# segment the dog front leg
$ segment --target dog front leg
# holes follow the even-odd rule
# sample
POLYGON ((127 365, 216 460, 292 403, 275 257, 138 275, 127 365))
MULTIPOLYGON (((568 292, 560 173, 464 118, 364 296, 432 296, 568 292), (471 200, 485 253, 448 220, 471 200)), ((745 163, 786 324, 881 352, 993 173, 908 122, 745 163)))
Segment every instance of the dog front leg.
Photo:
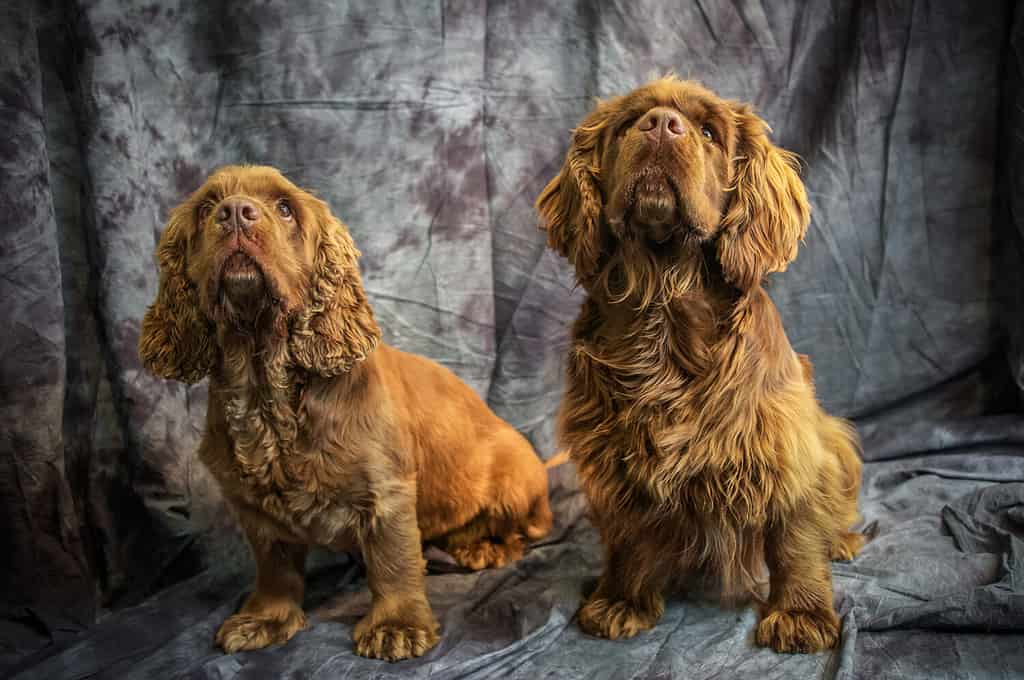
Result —
POLYGON ((216 634, 215 642, 228 653, 257 649, 287 641, 307 624, 302 609, 304 590, 304 572, 307 546, 275 540, 248 523, 243 524, 257 567, 255 587, 239 611, 224 622, 216 634))
POLYGON ((439 627, 426 598, 420 532, 417 523, 414 491, 399 500, 386 516, 373 518, 361 537, 361 546, 367 567, 368 583, 372 598, 371 610, 355 627, 353 634, 356 653, 362 656, 394 661, 422 655, 437 643, 439 627))
POLYGON ((654 546, 620 537, 605 537, 606 560, 603 572, 595 589, 580 609, 578 618, 581 629, 590 634, 611 639, 629 638, 654 626, 664 613, 663 591, 668 581, 668 563, 654 546))
POLYGON ((804 508, 778 521, 767 532, 765 544, 765 558, 771 574, 770 580, 771 588, 769 600, 757 630, 756 640, 759 645, 768 646, 779 652, 794 652, 811 653, 834 647, 838 639, 840 623, 834 610, 831 573, 828 557, 830 518, 817 516, 811 508, 804 508))

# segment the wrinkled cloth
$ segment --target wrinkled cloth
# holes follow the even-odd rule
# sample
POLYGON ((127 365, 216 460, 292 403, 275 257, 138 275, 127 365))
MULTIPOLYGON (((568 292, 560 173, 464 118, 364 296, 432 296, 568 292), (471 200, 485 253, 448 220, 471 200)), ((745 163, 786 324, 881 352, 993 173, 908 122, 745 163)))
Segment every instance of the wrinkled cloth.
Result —
POLYGON ((1024 383, 1024 154, 1024 92, 1021 63, 1024 14, 1011 3, 832 2, 555 2, 160 2, 93 0, 86 2, 13 2, 0 8, 0 294, 4 324, 0 344, 0 671, 21 678, 479 677, 986 678, 1024 674, 1024 427, 1019 390, 1024 383), (546 249, 532 202, 561 164, 572 128, 599 97, 619 94, 668 71, 700 80, 723 96, 752 101, 771 127, 776 142, 800 155, 814 217, 798 259, 768 284, 795 349, 812 356, 818 395, 831 412, 854 419, 864 443, 863 528, 872 538, 858 559, 832 567, 844 637, 834 653, 782 656, 752 645, 756 610, 673 599, 656 629, 625 642, 584 637, 571 618, 600 568, 601 552, 571 465, 552 472, 556 530, 513 567, 463 573, 442 553, 432 551, 427 592, 444 629, 441 644, 424 657, 392 665, 353 656, 349 631, 370 603, 358 558, 317 552, 309 569, 310 627, 285 646, 228 656, 211 646, 214 631, 250 588, 252 560, 212 480, 194 457, 205 415, 206 387, 160 381, 142 371, 136 351, 141 318, 157 287, 153 251, 169 210, 222 163, 272 164, 328 201, 360 246, 366 288, 388 342, 449 366, 550 458, 570 324, 582 299, 568 264, 546 249))

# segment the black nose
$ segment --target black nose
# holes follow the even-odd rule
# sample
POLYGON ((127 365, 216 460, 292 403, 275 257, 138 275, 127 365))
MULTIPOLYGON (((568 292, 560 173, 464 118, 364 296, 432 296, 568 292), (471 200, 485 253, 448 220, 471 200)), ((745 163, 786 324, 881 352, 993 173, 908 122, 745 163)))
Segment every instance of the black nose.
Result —
POLYGON ((221 203, 218 209, 216 217, 217 221, 223 228, 234 230, 241 228, 244 232, 248 230, 259 220, 259 212, 255 204, 243 198, 228 198, 221 203))
POLYGON ((657 143, 663 140, 670 140, 684 134, 685 128, 681 115, 669 107, 658 106, 651 109, 642 116, 636 123, 637 129, 645 133, 651 141, 657 143))

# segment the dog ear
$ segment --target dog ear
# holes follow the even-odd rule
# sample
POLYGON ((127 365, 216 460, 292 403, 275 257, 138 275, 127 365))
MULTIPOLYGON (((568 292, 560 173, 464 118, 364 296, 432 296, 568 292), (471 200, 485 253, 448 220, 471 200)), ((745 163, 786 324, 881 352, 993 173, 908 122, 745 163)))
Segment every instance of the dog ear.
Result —
POLYGON ((156 254, 159 271, 158 295, 146 312, 141 325, 139 354, 145 368, 161 378, 178 380, 190 384, 198 382, 208 375, 213 367, 216 356, 213 326, 200 311, 199 291, 187 273, 188 257, 195 232, 195 210, 191 202, 185 202, 173 211, 162 235, 156 254))
POLYGON ((601 104, 574 130, 570 147, 560 171, 545 187, 536 201, 536 206, 541 218, 541 228, 547 231, 548 245, 574 265, 577 279, 582 282, 590 279, 596 274, 601 250, 601 225, 603 201, 599 186, 601 141, 608 119, 606 104, 601 104))
POLYGON ((805 190, 797 172, 798 162, 796 155, 775 146, 767 137, 768 125, 745 104, 736 104, 733 108, 739 132, 739 138, 731 200, 723 219, 717 245, 718 257, 727 279, 744 292, 760 284, 766 274, 781 271, 795 258, 798 245, 804 236, 810 220, 810 209, 805 190))
POLYGON ((305 307, 298 312, 291 330, 290 348, 293 361, 308 371, 328 378, 349 371, 356 362, 363 360, 374 350, 382 336, 362 286, 358 265, 359 253, 343 223, 332 215, 325 202, 310 197, 308 205, 315 217, 317 242, 312 275, 305 307))

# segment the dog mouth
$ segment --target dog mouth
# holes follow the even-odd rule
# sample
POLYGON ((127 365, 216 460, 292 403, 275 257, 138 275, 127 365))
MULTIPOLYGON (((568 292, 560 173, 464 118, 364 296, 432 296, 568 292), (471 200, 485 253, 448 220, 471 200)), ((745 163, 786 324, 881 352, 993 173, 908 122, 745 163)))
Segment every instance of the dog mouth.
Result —
POLYGON ((239 251, 228 257, 223 266, 221 274, 221 283, 228 296, 236 300, 253 299, 262 295, 266 287, 264 273, 255 260, 246 253, 239 251))
POLYGON ((682 214, 678 188, 669 175, 660 169, 649 167, 639 174, 630 191, 627 220, 648 240, 656 244, 662 244, 670 240, 676 231, 682 224, 682 214))

